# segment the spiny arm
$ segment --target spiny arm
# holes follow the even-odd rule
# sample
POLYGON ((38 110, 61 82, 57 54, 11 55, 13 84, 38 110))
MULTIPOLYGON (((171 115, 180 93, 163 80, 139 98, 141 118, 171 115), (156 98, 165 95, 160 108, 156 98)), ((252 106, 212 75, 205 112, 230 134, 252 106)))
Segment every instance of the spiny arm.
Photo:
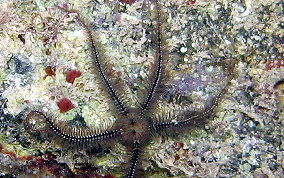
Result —
POLYGON ((153 129, 158 132, 173 128, 177 128, 187 126, 195 126, 205 121, 205 117, 206 118, 211 114, 212 114, 214 110, 217 106, 221 98, 221 97, 226 90, 228 86, 227 84, 226 86, 218 93, 219 94, 209 101, 207 103, 204 110, 202 112, 192 111, 185 111, 183 112, 175 118, 173 117, 175 116, 169 116, 161 121, 153 125, 153 129))
MULTIPOLYGON (((99 75, 102 82, 105 87, 107 92, 111 98, 113 102, 114 105, 120 114, 125 115, 127 115, 128 111, 128 110, 123 102, 120 97, 118 93, 117 89, 114 88, 111 83, 110 80, 106 74, 106 72, 103 67, 100 60, 100 56, 95 44, 94 45, 94 40, 90 29, 83 21, 80 17, 77 17, 76 20, 84 29, 86 32, 91 50, 91 56, 94 62, 98 75, 99 75)), ((71 13, 68 10, 59 6, 55 6, 57 7, 61 10, 66 13, 71 13)))
POLYGON ((136 173, 137 167, 138 162, 140 154, 141 151, 138 143, 134 143, 134 145, 132 149, 132 155, 130 161, 130 166, 129 166, 127 174, 122 178, 134 178, 136 173))
POLYGON ((117 109, 119 113, 123 115, 127 115, 128 111, 128 110, 123 102, 120 97, 118 93, 113 86, 112 86, 110 81, 104 70, 100 61, 100 57, 97 49, 95 45, 90 31, 86 25, 81 21, 80 22, 84 27, 87 31, 88 36, 90 41, 91 52, 96 68, 101 79, 108 93, 112 100, 114 105, 117 109))
POLYGON ((156 59, 157 57, 155 64, 156 68, 154 72, 154 74, 152 74, 152 78, 151 85, 148 89, 145 99, 142 101, 141 106, 142 111, 148 110, 151 106, 151 104, 153 101, 158 88, 161 81, 163 70, 163 59, 164 59, 162 47, 162 39, 161 28, 162 24, 160 4, 156 1, 155 2, 156 7, 157 15, 156 13, 157 22, 157 26, 156 30, 157 36, 157 43, 158 41, 156 52, 157 54, 156 59))
POLYGON ((40 131, 47 131, 56 135, 64 139, 69 142, 77 144, 81 144, 100 141, 104 141, 105 140, 119 137, 122 133, 122 131, 120 130, 114 129, 106 130, 101 132, 94 130, 90 129, 89 127, 69 126, 70 125, 60 123, 48 117, 41 112, 39 111, 32 111, 28 114, 27 119, 27 121, 26 121, 29 127, 34 122, 43 122, 41 123, 36 123, 39 125, 44 125, 44 129, 35 129, 33 130, 40 131))

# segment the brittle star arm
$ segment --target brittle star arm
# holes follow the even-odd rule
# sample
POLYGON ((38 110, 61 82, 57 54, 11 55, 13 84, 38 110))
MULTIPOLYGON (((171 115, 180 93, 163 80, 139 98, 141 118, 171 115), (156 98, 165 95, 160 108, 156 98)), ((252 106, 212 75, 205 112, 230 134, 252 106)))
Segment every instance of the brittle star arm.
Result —
POLYGON ((49 126, 52 130, 54 132, 59 136, 70 142, 73 142, 77 144, 80 143, 86 143, 99 141, 103 141, 108 139, 117 138, 121 135, 121 130, 106 130, 102 132, 98 133, 92 130, 87 129, 85 128, 75 127, 71 127, 70 129, 66 127, 61 128, 61 127, 55 124, 53 123, 55 122, 47 122, 49 126))
POLYGON ((166 130, 173 128, 177 128, 190 125, 191 126, 195 126, 202 122, 204 122, 204 118, 208 117, 214 110, 217 106, 222 95, 226 90, 228 86, 227 84, 218 94, 218 95, 214 97, 214 98, 207 102, 206 107, 205 105, 205 110, 201 112, 187 111, 183 112, 176 118, 174 118, 170 116, 162 121, 157 123, 153 125, 153 129, 158 132, 166 130))
POLYGON ((81 127, 77 126, 69 127, 68 125, 64 124, 63 124, 48 117, 41 112, 37 111, 31 111, 27 117, 29 119, 35 118, 43 120, 46 124, 45 129, 48 129, 49 133, 51 131, 56 134, 56 136, 63 138, 67 141, 71 143, 81 144, 95 142, 99 141, 103 141, 105 140, 119 137, 122 133, 122 131, 117 129, 104 130, 103 132, 99 132, 89 128, 90 127, 81 127))
MULTIPOLYGON (((106 88, 107 93, 108 93, 112 100, 114 105, 120 114, 125 115, 127 115, 128 111, 128 110, 123 102, 120 98, 118 93, 112 85, 102 66, 99 53, 94 43, 94 41, 91 30, 90 29, 83 21, 79 16, 77 18, 76 16, 76 21, 83 27, 86 32, 89 41, 89 45, 91 49, 91 56, 95 65, 97 72, 103 84, 106 88)), ((72 13, 66 9, 59 6, 55 6, 58 8, 62 11, 68 14, 68 13, 72 13)))
POLYGON ((134 143, 134 145, 132 149, 132 155, 130 159, 130 166, 129 166, 127 174, 122 178, 134 178, 135 176, 136 171, 137 169, 137 165, 138 163, 141 150, 139 143, 134 143))
POLYGON ((144 100, 142 101, 141 106, 142 111, 148 110, 151 106, 151 104, 155 96, 158 87, 161 82, 162 75, 163 71, 163 62, 164 55, 163 57, 162 40, 161 28, 162 24, 161 15, 160 5, 156 0, 155 3, 157 11, 156 17, 157 21, 157 26, 156 30, 157 36, 157 41, 156 58, 155 64, 156 68, 153 75, 152 74, 152 79, 150 87, 148 88, 146 96, 144 100))
POLYGON ((128 111, 128 110, 122 100, 118 93, 117 89, 114 88, 116 87, 113 87, 106 73, 104 68, 101 63, 102 63, 100 59, 101 58, 99 53, 94 42, 94 40, 91 31, 87 25, 78 17, 76 19, 79 24, 82 25, 85 30, 86 30, 89 41, 89 45, 91 49, 91 56, 95 65, 95 67, 100 78, 102 82, 105 87, 107 92, 112 100, 114 105, 120 114, 125 115, 127 115, 128 111))

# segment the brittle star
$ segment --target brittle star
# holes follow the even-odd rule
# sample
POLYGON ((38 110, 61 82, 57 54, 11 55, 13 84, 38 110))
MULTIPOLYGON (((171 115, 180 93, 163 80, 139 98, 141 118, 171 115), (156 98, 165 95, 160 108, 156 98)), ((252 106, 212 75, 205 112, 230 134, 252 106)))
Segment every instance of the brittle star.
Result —
MULTIPOLYGON (((100 132, 88 127, 81 127, 77 126, 71 127, 62 126, 54 119, 50 118, 40 111, 31 111, 27 117, 27 123, 29 124, 30 118, 39 117, 43 119, 49 130, 70 143, 78 145, 89 145, 112 140, 117 141, 126 147, 132 154, 131 158, 130 158, 128 170, 124 177, 129 178, 133 178, 137 176, 137 169, 141 152, 143 148, 147 146, 154 136, 177 132, 180 128, 197 125, 205 120, 215 109, 221 96, 225 91, 230 79, 226 84, 218 93, 215 97, 206 103, 202 111, 190 111, 189 109, 185 109, 178 114, 170 114, 170 112, 164 116, 157 117, 152 111, 156 109, 154 104, 157 100, 159 94, 158 90, 163 84, 165 77, 164 71, 166 63, 166 52, 163 48, 165 39, 162 36, 162 22, 165 21, 160 5, 157 0, 155 1, 156 13, 156 27, 155 31, 157 40, 156 57, 154 63, 155 68, 150 75, 151 82, 146 92, 145 97, 141 99, 140 103, 134 108, 127 105, 127 102, 124 102, 121 91, 123 90, 124 85, 115 85, 111 80, 107 74, 107 72, 103 65, 105 65, 106 61, 101 61, 100 52, 95 44, 91 31, 85 23, 78 17, 77 21, 86 30, 91 51, 91 55, 97 72, 102 84, 104 87, 115 108, 118 117, 112 127, 100 132)), ((222 64, 228 71, 229 75, 231 75, 232 67, 222 64)))

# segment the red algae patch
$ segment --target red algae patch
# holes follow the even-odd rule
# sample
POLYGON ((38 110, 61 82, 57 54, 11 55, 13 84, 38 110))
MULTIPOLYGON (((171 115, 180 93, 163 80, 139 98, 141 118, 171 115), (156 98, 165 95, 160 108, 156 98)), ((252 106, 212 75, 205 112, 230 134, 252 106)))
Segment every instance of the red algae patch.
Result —
POLYGON ((107 174, 102 177, 104 178, 116 178, 116 177, 110 174, 107 174))
POLYGON ((74 69, 75 70, 72 70, 66 73, 66 80, 68 83, 72 83, 73 85, 74 80, 79 77, 80 77, 82 73, 78 70, 74 69))
POLYGON ((188 0, 190 1, 186 1, 185 4, 188 5, 192 5, 196 3, 196 0, 188 0))
POLYGON ((280 59, 276 59, 267 61, 266 65, 266 69, 267 71, 272 69, 277 68, 284 67, 284 58, 278 58, 280 59))
POLYGON ((118 1, 124 4, 128 4, 131 5, 136 1, 134 0, 120 0, 118 1))
POLYGON ((46 75, 42 78, 44 79, 48 76, 55 76, 56 74, 55 75, 56 68, 49 66, 48 65, 45 69, 46 75))
POLYGON ((69 111, 70 110, 74 108, 74 106, 72 102, 67 98, 62 98, 57 104, 59 108, 60 112, 60 113, 64 113, 69 111))

